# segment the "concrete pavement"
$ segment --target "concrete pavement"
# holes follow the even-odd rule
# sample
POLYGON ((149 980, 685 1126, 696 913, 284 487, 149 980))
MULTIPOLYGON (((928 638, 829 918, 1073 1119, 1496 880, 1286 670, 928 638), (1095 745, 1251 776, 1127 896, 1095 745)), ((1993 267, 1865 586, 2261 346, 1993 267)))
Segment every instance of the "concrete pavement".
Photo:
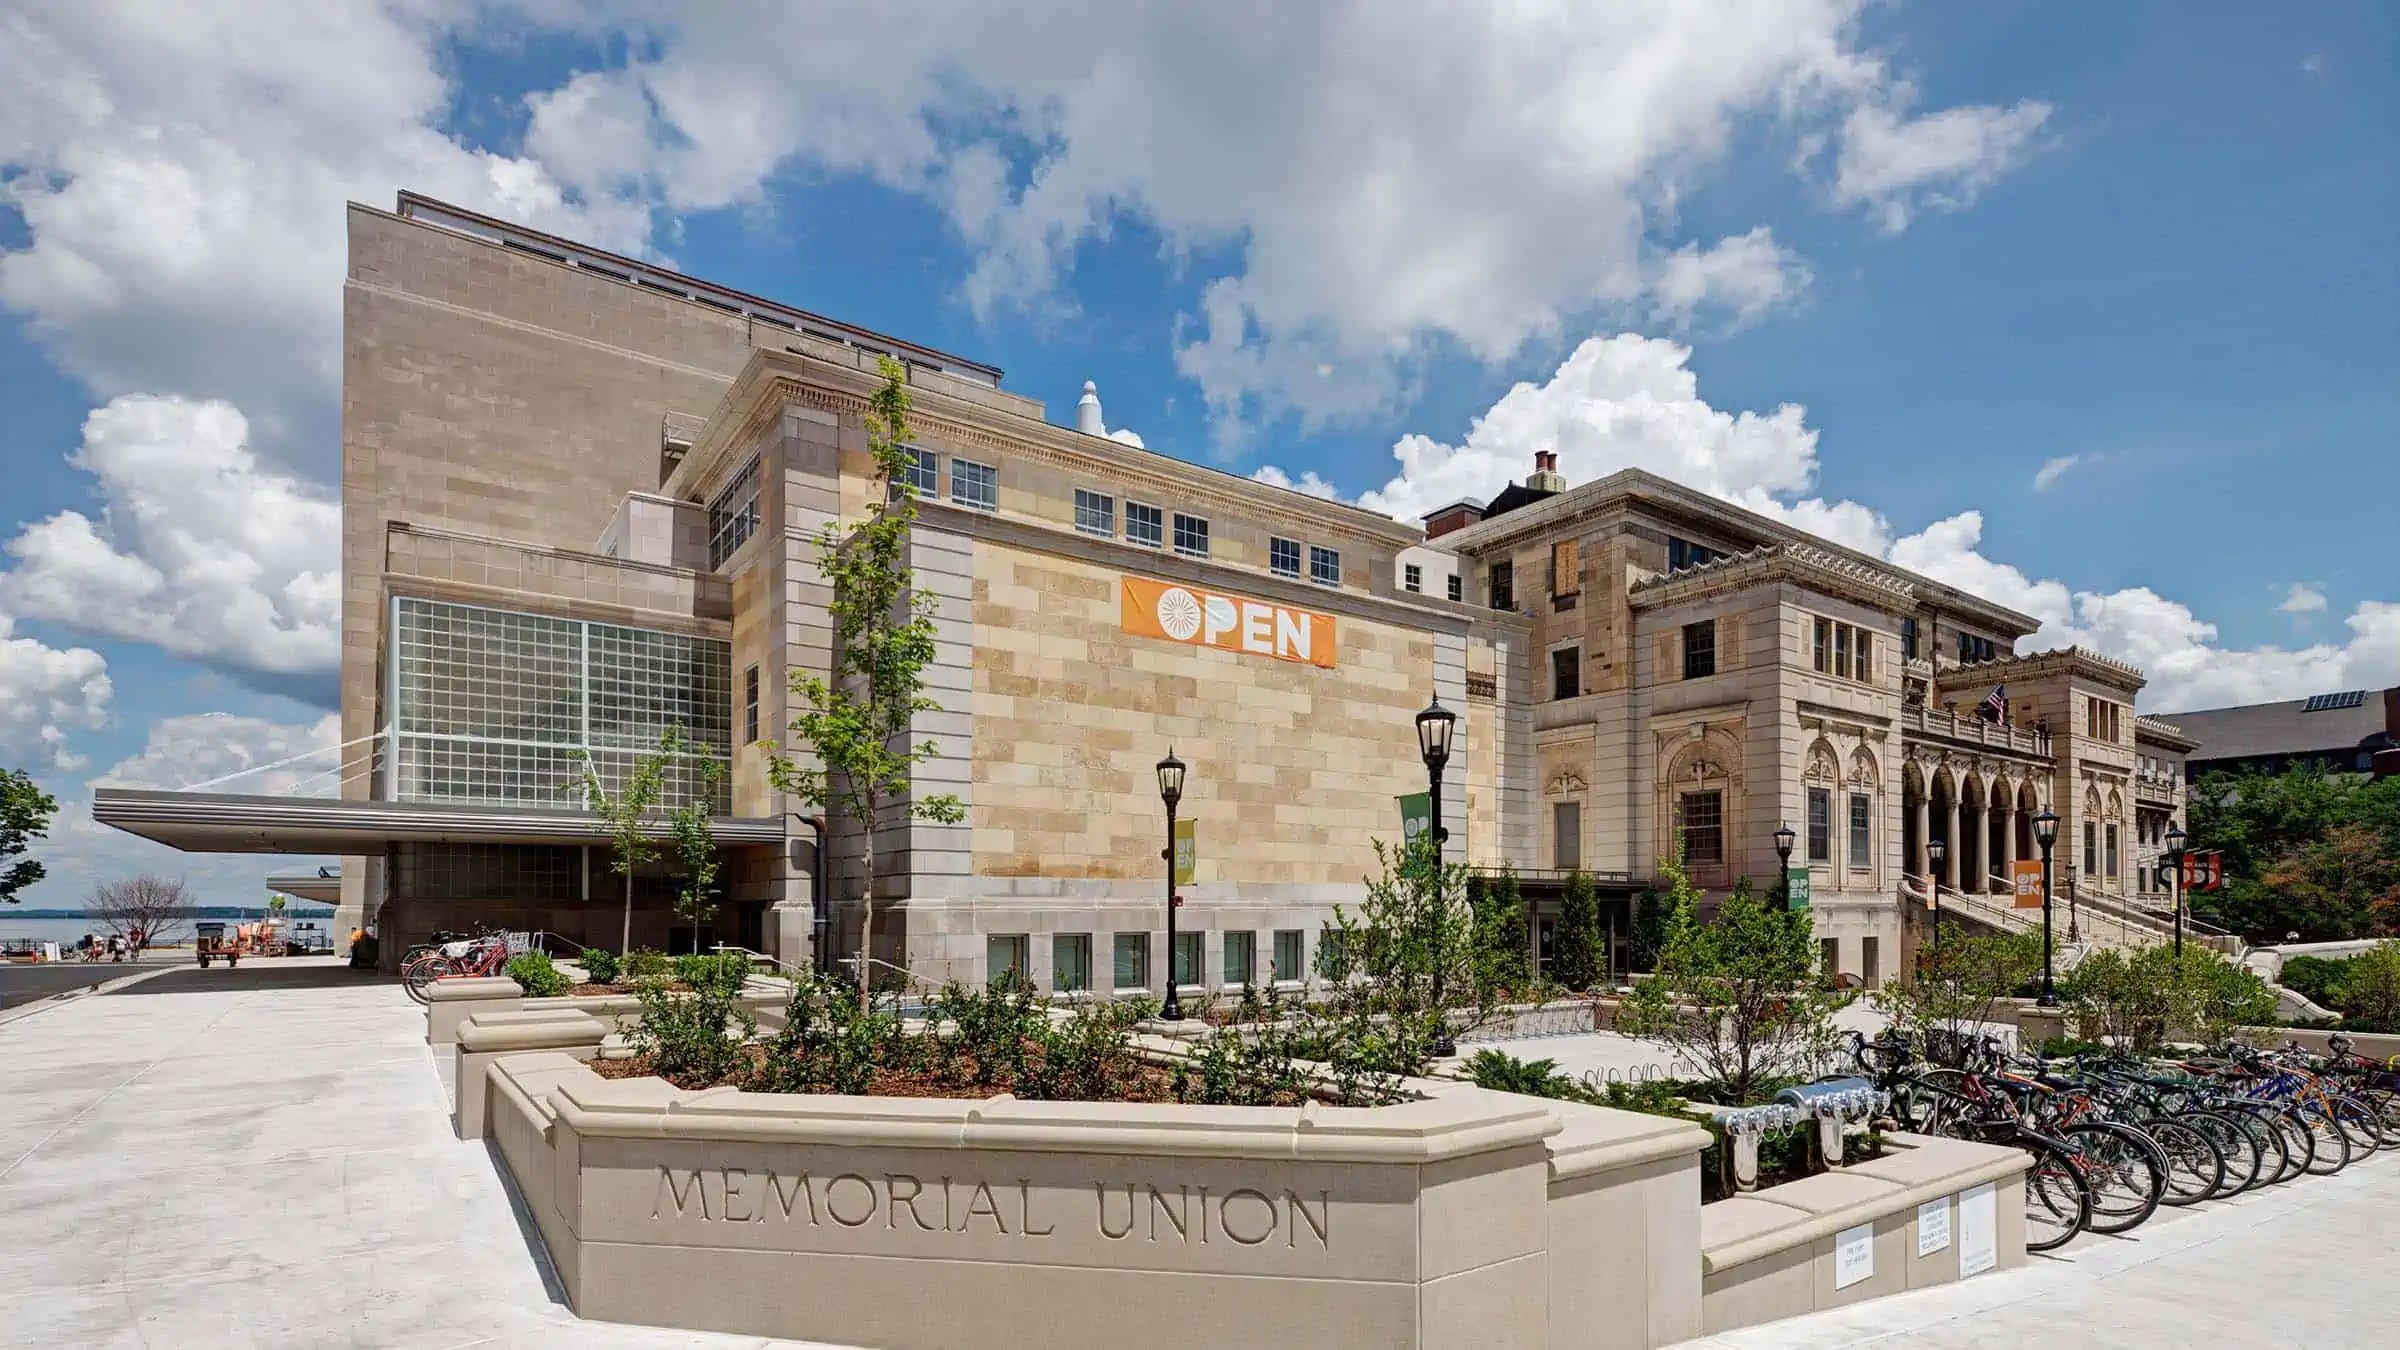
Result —
POLYGON ((36 965, 0 964, 0 1011, 16 1009, 64 994, 87 989, 116 979, 192 962, 189 955, 154 952, 137 961, 123 963, 68 961, 36 965))

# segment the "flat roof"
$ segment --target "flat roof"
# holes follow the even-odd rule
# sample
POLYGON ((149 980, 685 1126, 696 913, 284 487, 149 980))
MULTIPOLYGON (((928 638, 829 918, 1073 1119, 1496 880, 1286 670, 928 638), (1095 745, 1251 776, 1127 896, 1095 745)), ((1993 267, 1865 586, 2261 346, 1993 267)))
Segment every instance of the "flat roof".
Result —
MULTIPOLYGON (((464 803, 308 798, 103 787, 94 789, 93 816, 98 822, 185 852, 362 855, 396 843, 608 844, 608 824, 589 812, 464 803)), ((785 838, 781 819, 720 817, 710 822, 718 843, 780 845, 785 838)), ((661 818, 648 833, 666 838, 669 824, 661 818)))

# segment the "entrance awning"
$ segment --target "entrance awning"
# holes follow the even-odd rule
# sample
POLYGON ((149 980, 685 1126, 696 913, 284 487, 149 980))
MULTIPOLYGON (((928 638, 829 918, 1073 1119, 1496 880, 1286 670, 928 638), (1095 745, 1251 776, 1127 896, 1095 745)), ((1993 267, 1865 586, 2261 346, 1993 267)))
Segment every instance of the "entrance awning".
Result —
MULTIPOLYGON (((589 812, 447 802, 413 802, 287 797, 102 787, 94 790, 93 815, 99 822, 189 853, 379 854, 386 845, 402 843, 607 844, 610 837, 605 822, 589 812)), ((711 820, 711 831, 720 845, 781 845, 784 825, 778 818, 718 817, 711 820)), ((669 828, 662 818, 647 832, 665 838, 669 828)))
POLYGON ((340 903, 341 885, 339 866, 323 866, 309 871, 270 875, 265 882, 267 890, 309 902, 336 905, 340 903))

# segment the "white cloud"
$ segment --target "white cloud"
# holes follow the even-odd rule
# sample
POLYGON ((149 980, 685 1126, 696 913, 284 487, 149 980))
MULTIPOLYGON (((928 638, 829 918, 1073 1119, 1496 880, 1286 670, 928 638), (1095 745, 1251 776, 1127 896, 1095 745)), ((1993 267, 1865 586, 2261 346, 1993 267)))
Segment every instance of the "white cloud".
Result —
POLYGON ((1137 449, 1146 448, 1143 438, 1137 433, 1129 429, 1118 428, 1107 431, 1107 438, 1137 449))
MULTIPOLYGON (((1754 318, 1804 287, 1807 269, 1762 226, 1707 245, 1679 231, 1678 204, 1720 169, 1735 138, 1754 127, 1828 137, 1854 111, 1903 106, 1914 94, 1858 43, 1859 0, 1743 0, 1644 6, 1535 5, 1205 6, 1113 0, 948 1, 792 23, 760 5, 676 6, 621 0, 604 20, 633 27, 630 65, 585 72, 530 98, 526 150, 576 192, 697 209, 758 202, 780 172, 861 174, 937 204, 978 256, 962 293, 978 311, 1013 302, 1047 303, 1080 249, 1130 220, 1156 231, 1172 260, 1205 259, 1200 302, 1179 331, 1178 368, 1201 386, 1221 433, 1294 410, 1307 422, 1396 409, 1424 355, 1439 348, 1497 362, 1581 315, 1754 318)), ((2023 138, 1987 130, 1975 158, 1947 147, 1958 126, 2022 122, 2032 107, 1863 122, 1853 137, 1853 182, 1877 204, 1957 205, 2003 169, 2023 138)))
POLYGON ((2290 584, 2286 597, 2276 606, 2279 611, 2301 618, 2323 612, 2329 603, 2323 591, 2306 583, 2295 582, 2290 584))
POLYGON ((102 507, 97 518, 69 509, 26 526, 4 545, 14 564, 0 575, 0 606, 92 634, 154 644, 173 654, 199 660, 253 686, 329 702, 339 643, 339 508, 328 493, 258 462, 242 414, 224 403, 126 395, 89 414, 71 463, 95 476, 102 507))
MULTIPOLYGON (((2037 148, 2037 135, 2053 111, 2048 103, 2026 99, 2010 106, 1962 106, 1913 117, 1893 105, 1868 103, 1852 109, 1842 128, 1833 191, 1836 202, 1866 208, 1888 232, 1905 230, 1914 212, 1928 209, 1954 212, 1971 204, 1981 191, 2015 168, 2037 148)), ((1911 91, 1902 88, 1898 102, 1904 104, 1911 91)))
POLYGON ((1277 466, 1267 465, 1254 470, 1250 477, 1255 481, 1326 500, 1339 500, 1338 489, 1314 471, 1306 471, 1296 480, 1277 466))
POLYGON ((339 740, 339 715, 328 714, 309 723, 281 723, 262 718, 218 712, 162 718, 152 726, 142 751, 116 763, 92 780, 93 785, 177 789, 223 780, 222 791, 255 795, 332 797, 338 795, 335 748, 339 740))
POLYGON ((2083 462, 2084 457, 2080 455, 2064 455, 2045 460, 2033 477, 2031 485, 2035 492, 2045 491, 2068 472, 2083 462))
POLYGON ((2327 67, 2327 61, 2323 53, 2310 53, 2301 60, 2299 67, 2302 72, 2313 77, 2322 77, 2327 67))
POLYGON ((19 769, 73 770, 83 762, 67 748, 71 731, 97 729, 105 723, 113 690, 103 657, 88 648, 56 649, 30 637, 13 636, 14 622, 8 614, 0 611, 0 762, 19 769))

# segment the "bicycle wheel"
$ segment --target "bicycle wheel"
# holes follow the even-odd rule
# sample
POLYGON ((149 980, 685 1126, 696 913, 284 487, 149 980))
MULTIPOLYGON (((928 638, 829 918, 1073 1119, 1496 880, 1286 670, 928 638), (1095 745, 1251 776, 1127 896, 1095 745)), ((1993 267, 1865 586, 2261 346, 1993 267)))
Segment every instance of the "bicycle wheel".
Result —
POLYGON ((410 998, 421 1004, 428 1002, 427 989, 433 981, 455 973, 454 966, 448 958, 438 953, 431 953, 406 966, 403 971, 404 986, 410 998))
POLYGON ((2329 1176, 2337 1174, 2349 1164, 2353 1156, 2349 1137, 2332 1117, 2320 1107, 2311 1103, 2298 1106, 2292 1112, 2312 1141, 2313 1154, 2305 1170, 2314 1175, 2329 1176))
POLYGON ((2170 1206, 2189 1206, 2216 1194, 2225 1187, 2226 1159, 2216 1141, 2190 1124, 2164 1118, 2136 1122, 2136 1127, 2157 1144, 2167 1160, 2165 1187, 2160 1202, 2170 1206))
POLYGON ((2353 1096, 2337 1095, 2328 1098, 2331 1115, 2337 1125, 2350 1140, 2355 1158, 2371 1156, 2391 1141, 2379 1116, 2372 1108, 2353 1096))
POLYGON ((2065 1244, 2086 1228, 2092 1216, 2092 1192, 2074 1156, 2047 1138, 2024 1132, 2014 1141, 2034 1157, 2025 1175, 2026 1250, 2030 1253, 2051 1251, 2065 1244))
POLYGON ((2223 1166, 2221 1184, 2211 1198, 2224 1199, 2240 1194, 2259 1184, 2262 1171, 2281 1164, 2268 1161, 2271 1145, 2234 1116, 2214 1112, 2191 1110, 2177 1115, 2172 1119, 2207 1136, 2218 1150, 2223 1166))
POLYGON ((2369 1086, 2359 1088, 2348 1094, 2363 1104, 2375 1113, 2380 1131, 2387 1143, 2400 1142, 2400 1092, 2390 1088, 2369 1086))
POLYGON ((2168 1167, 2158 1146, 2138 1131, 2116 1122, 2086 1121, 2062 1127, 2054 1136, 2076 1155, 2091 1191, 2090 1231, 2111 1235, 2127 1232, 2149 1219, 2158 1207, 2164 1191, 2168 1167))

